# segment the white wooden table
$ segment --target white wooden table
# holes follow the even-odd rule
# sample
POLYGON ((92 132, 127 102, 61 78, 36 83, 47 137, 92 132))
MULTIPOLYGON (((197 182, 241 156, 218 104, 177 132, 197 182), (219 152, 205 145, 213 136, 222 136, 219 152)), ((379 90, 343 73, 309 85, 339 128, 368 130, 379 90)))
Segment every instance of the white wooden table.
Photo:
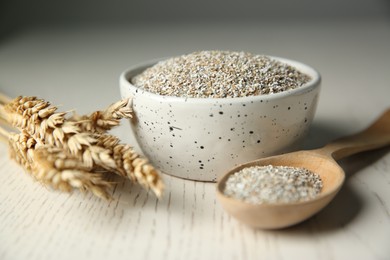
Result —
MULTIPOLYGON (((224 212, 216 200, 214 184, 191 181, 165 176, 166 194, 161 201, 128 182, 118 183, 113 191, 114 201, 108 202, 76 192, 71 195, 51 191, 37 183, 14 162, 8 158, 6 144, 0 144, 0 260, 17 259, 194 259, 390 259, 390 149, 383 149, 354 156, 341 162, 348 175, 345 185, 334 201, 316 216, 298 226, 278 231, 253 230, 239 223, 224 212)), ((323 88, 315 120, 304 147, 309 148, 318 147, 335 138, 355 132, 365 127, 390 105, 390 24, 386 21, 348 21, 341 23, 303 24, 255 24, 148 26, 138 27, 134 24, 127 27, 85 28, 33 28, 0 40, 0 90, 11 96, 22 95, 37 95, 60 105, 62 110, 74 109, 83 114, 103 107, 119 99, 118 78, 121 71, 137 63, 156 58, 181 54, 204 49, 243 50, 300 60, 317 68, 323 76, 323 88)), ((136 146, 126 123, 113 132, 125 141, 136 146)))

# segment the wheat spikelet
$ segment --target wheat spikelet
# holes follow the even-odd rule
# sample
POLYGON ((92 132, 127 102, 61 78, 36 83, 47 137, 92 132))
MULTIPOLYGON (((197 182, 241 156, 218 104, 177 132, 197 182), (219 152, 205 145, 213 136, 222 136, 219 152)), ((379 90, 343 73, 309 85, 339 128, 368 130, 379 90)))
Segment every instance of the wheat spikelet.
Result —
POLYGON ((19 134, 13 133, 9 133, 9 142, 10 154, 13 159, 27 170, 38 181, 56 190, 70 192, 74 189, 78 189, 84 192, 90 191, 98 197, 107 199, 111 198, 106 189, 112 185, 103 179, 102 173, 95 173, 92 168, 82 162, 76 157, 65 153, 62 149, 50 147, 44 147, 25 131, 19 134))
MULTIPOLYGON (((44 100, 33 97, 23 97, 19 96, 4 106, 3 110, 5 111, 4 115, 8 122, 10 122, 12 125, 20 130, 27 130, 30 134, 39 138, 44 141, 48 135, 52 135, 52 131, 49 131, 65 123, 65 119, 66 112, 56 113, 57 108, 53 106, 50 106, 50 103, 44 100)), ((48 137, 49 139, 52 137, 48 137)))
POLYGON ((31 172, 32 156, 33 150, 35 147, 37 143, 35 139, 31 138, 27 132, 23 130, 20 134, 12 133, 9 134, 9 153, 11 157, 12 158, 18 163, 24 167, 27 171, 31 172))
POLYGON ((110 183, 104 180, 103 175, 92 171, 91 167, 87 166, 77 158, 69 154, 64 153, 63 149, 42 147, 34 150, 33 157, 32 172, 37 179, 43 183, 55 189, 67 192, 70 192, 74 189, 78 189, 82 191, 90 191, 95 195, 101 198, 110 199, 111 197, 107 191, 107 189, 111 187, 110 183))
POLYGON ((96 111, 89 115, 79 116, 81 115, 74 114, 69 120, 76 122, 81 128, 86 131, 93 132, 104 133, 119 125, 121 119, 126 118, 132 118, 131 99, 125 99, 112 104, 106 109, 102 111, 96 111))
POLYGON ((118 138, 111 135, 106 134, 104 135, 100 135, 98 139, 98 144, 112 151, 112 156, 116 164, 116 173, 137 182, 147 189, 151 189, 155 193, 157 197, 161 197, 163 192, 164 186, 159 174, 155 168, 150 164, 146 158, 143 158, 138 154, 128 145, 121 144, 118 138))

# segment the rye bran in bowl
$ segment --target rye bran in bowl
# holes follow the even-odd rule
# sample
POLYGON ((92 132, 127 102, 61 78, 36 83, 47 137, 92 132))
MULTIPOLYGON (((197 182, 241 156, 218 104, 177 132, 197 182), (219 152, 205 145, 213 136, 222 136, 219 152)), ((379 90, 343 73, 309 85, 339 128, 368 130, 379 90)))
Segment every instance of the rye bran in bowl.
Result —
POLYGON ((244 52, 202 51, 130 68, 120 75, 120 86, 122 98, 133 97, 133 108, 137 119, 130 124, 141 150, 149 157, 153 164, 163 172, 171 175, 194 180, 215 181, 219 174, 240 163, 296 149, 306 134, 315 112, 320 88, 320 74, 310 67, 292 60, 262 55, 254 55, 244 52))

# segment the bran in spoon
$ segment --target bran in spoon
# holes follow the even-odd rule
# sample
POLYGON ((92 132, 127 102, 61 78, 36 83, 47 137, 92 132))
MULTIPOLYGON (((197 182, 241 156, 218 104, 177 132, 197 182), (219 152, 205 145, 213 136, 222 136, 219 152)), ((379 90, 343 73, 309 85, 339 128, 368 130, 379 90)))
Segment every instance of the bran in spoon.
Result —
POLYGON ((283 203, 291 203, 305 201, 315 198, 320 192, 322 188, 322 181, 318 174, 312 172, 304 168, 300 168, 284 166, 275 166, 269 165, 267 166, 255 166, 245 168, 229 176, 225 184, 224 194, 229 197, 244 201, 253 204, 262 204, 266 203, 270 204, 283 203))

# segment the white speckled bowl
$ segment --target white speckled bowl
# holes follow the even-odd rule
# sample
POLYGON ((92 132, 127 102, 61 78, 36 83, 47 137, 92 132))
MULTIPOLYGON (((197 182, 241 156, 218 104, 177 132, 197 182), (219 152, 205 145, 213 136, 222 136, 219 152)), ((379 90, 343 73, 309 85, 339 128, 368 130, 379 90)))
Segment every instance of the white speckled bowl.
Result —
POLYGON ((268 156, 297 149, 302 140, 306 135, 315 112, 320 88, 320 75, 316 70, 304 64, 295 61, 279 58, 271 57, 289 64, 311 76, 312 80, 300 88, 275 94, 236 98, 182 98, 157 95, 138 88, 130 83, 131 79, 155 62, 130 68, 120 75, 120 89, 122 98, 133 97, 133 107, 136 119, 131 122, 131 128, 140 147, 153 164, 164 173, 188 179, 207 181, 215 181, 218 176, 238 164, 268 156))

